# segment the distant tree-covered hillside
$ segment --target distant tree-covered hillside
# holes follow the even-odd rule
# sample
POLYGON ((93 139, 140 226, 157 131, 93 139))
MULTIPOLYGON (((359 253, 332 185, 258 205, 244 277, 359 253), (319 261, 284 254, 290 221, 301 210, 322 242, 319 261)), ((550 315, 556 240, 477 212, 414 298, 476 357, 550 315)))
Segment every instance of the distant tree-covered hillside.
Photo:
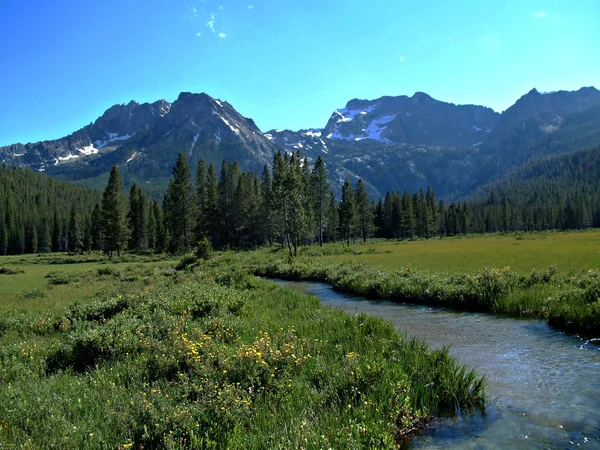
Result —
POLYGON ((567 154, 545 157, 534 160, 524 166, 513 171, 501 179, 477 190, 468 200, 472 208, 487 211, 482 219, 488 223, 485 231, 557 229, 577 229, 600 226, 600 147, 567 154))
POLYGON ((0 255, 69 250, 69 221, 74 218, 79 234, 71 234, 71 239, 80 238, 82 245, 91 241, 92 224, 90 220, 92 211, 100 199, 101 192, 76 186, 70 183, 58 181, 41 173, 28 169, 0 166, 0 255))

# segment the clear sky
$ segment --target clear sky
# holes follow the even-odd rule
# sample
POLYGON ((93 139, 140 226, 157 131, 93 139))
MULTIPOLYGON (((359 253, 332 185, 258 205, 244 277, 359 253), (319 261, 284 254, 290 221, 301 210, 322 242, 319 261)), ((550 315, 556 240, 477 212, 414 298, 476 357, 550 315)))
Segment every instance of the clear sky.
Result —
POLYGON ((62 137, 97 119, 112 104, 176 99, 180 91, 203 92, 230 103, 262 129, 323 127, 333 111, 354 98, 372 99, 385 95, 411 95, 416 91, 426 92, 438 100, 486 105, 501 112, 534 87, 541 91, 572 90, 591 85, 600 88, 600 0, 220 0, 0 0, 0 145, 31 142, 62 137))

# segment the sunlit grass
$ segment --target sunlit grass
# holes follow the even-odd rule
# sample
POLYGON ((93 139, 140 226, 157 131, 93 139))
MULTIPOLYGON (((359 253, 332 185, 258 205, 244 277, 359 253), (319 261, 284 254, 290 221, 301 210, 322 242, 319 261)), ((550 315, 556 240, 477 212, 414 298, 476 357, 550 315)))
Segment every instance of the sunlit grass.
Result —
POLYGON ((320 307, 319 300, 247 274, 248 255, 225 253, 210 261, 182 265, 177 261, 131 264, 75 264, 68 270, 46 278, 48 266, 40 265, 40 272, 28 271, 33 265, 21 264, 32 286, 45 289, 49 279, 70 298, 80 297, 79 282, 98 290, 87 301, 42 311, 40 304, 21 313, 0 316, 0 413, 0 448, 395 448, 412 430, 419 429, 435 415, 484 408, 483 383, 475 373, 458 365, 445 351, 431 351, 420 342, 404 340, 387 321, 364 315, 352 315, 320 307), (35 286, 33 273, 45 280, 35 286))
POLYGON ((421 270, 451 272, 473 272, 484 267, 494 267, 499 268, 508 266, 519 272, 528 272, 553 265, 561 272, 586 270, 600 267, 600 230, 562 233, 556 232, 476 236, 409 241, 382 241, 364 244, 357 244, 350 246, 354 253, 326 256, 331 262, 365 262, 372 266, 379 266, 386 269, 396 269, 408 265, 421 270))

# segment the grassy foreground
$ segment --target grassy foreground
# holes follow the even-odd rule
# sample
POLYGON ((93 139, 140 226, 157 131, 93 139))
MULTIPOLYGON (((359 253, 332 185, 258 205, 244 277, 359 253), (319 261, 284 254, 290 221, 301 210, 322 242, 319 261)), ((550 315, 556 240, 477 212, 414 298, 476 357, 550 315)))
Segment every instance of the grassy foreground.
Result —
POLYGON ((600 231, 579 233, 550 233, 526 235, 525 237, 499 236, 408 242, 379 242, 349 246, 333 245, 306 248, 295 260, 289 260, 284 251, 265 249, 244 255, 247 260, 242 264, 258 275, 300 280, 305 279, 329 282, 338 290, 373 298, 387 299, 442 306, 464 310, 485 311, 517 317, 538 317, 559 328, 589 337, 600 337, 600 254, 600 231))
POLYGON ((224 254, 210 261, 174 269, 177 263, 166 261, 119 264, 86 263, 40 269, 35 258, 11 264, 11 273, 0 274, 1 280, 22 276, 13 293, 0 296, 0 303, 11 295, 11 312, 4 308, 0 317, 0 448, 246 448, 395 448, 435 415, 484 408, 483 380, 454 361, 445 351, 431 351, 418 341, 402 339, 389 323, 363 315, 351 315, 320 307, 318 300, 248 275, 240 255, 224 254), (35 288, 39 294, 20 295, 35 288), (53 294, 60 285, 62 298, 53 294), (55 304, 44 303, 52 294, 55 304))

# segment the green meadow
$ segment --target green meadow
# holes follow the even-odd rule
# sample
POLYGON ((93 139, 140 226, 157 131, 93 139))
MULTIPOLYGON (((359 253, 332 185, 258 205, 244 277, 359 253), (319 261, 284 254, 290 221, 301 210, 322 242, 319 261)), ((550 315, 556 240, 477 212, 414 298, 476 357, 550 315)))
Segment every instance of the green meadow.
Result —
POLYGON ((593 230, 583 232, 500 235, 407 241, 384 241, 344 245, 338 244, 304 248, 297 258, 288 258, 284 251, 276 248, 245 254, 245 265, 255 273, 263 276, 324 281, 332 284, 336 289, 376 299, 388 299, 443 306, 461 310, 484 311, 516 317, 537 317, 558 328, 589 337, 600 337, 600 231, 593 230))
POLYGON ((419 341, 403 338, 387 321, 321 308, 318 299, 280 287, 255 275, 327 281, 339 290, 373 297, 544 319, 561 329, 597 337, 600 327, 599 230, 583 232, 500 235, 407 241, 375 241, 362 244, 303 247, 294 259, 280 246, 248 252, 216 252, 206 261, 190 255, 180 259, 157 255, 126 255, 110 260, 101 254, 6 257, 0 259, 0 448, 247 448, 399 448, 437 416, 485 410, 485 381, 473 371, 458 364, 445 350, 432 351, 419 341))
POLYGON ((507 266, 518 272, 527 273, 535 269, 543 269, 554 265, 559 272, 579 271, 600 268, 600 230, 588 230, 579 232, 556 232, 486 235, 476 235, 461 237, 408 241, 385 241, 354 245, 349 248, 347 253, 331 256, 328 260, 335 262, 363 262, 371 266, 393 269, 410 266, 419 270, 454 273, 467 272, 474 272, 485 267, 503 268, 507 266))
POLYGON ((320 307, 318 299, 283 288, 249 274, 249 259, 261 254, 222 253, 207 261, 188 256, 180 260, 125 255, 118 263, 97 255, 72 257, 67 255, 0 259, 0 448, 137 448, 246 448, 397 448, 437 416, 485 409, 484 380, 452 359, 445 350, 432 351, 419 341, 403 339, 386 321, 364 315, 352 315, 320 307))

